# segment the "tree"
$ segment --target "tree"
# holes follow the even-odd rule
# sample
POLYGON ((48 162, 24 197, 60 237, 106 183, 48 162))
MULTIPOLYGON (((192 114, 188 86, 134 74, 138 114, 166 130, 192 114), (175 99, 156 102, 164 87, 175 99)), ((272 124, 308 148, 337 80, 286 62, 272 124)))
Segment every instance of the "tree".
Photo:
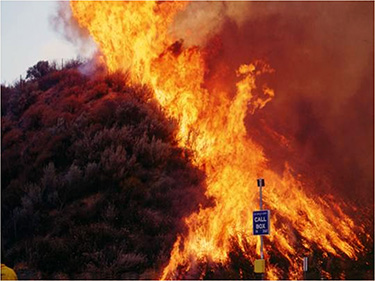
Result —
POLYGON ((40 78, 44 76, 49 73, 52 69, 50 66, 48 61, 39 61, 37 64, 31 67, 27 70, 27 74, 26 79, 35 79, 40 78))

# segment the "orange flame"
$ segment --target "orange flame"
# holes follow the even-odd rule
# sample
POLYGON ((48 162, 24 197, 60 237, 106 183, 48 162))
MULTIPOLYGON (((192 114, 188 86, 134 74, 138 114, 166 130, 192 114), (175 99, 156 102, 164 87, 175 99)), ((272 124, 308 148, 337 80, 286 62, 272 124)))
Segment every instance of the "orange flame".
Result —
MULTIPOLYGON (((170 34, 169 27, 173 22, 176 14, 187 6, 189 2, 89 2, 80 1, 71 3, 72 10, 81 27, 88 29, 104 55, 109 71, 130 70, 133 82, 148 84, 154 91, 155 97, 168 115, 178 120, 179 124, 178 138, 179 145, 188 148, 194 152, 194 164, 206 172, 206 196, 214 199, 214 207, 203 208, 184 219, 189 232, 185 235, 180 235, 174 245, 169 263, 163 270, 162 279, 179 278, 200 262, 227 262, 231 246, 230 242, 234 237, 249 260, 253 261, 260 248, 259 238, 249 234, 252 227, 252 211, 258 209, 258 192, 255 180, 259 177, 265 177, 267 185, 264 191, 264 200, 266 208, 272 211, 270 242, 290 261, 289 278, 297 278, 300 271, 300 261, 304 253, 295 251, 297 243, 307 251, 314 244, 327 253, 355 258, 363 248, 354 231, 354 223, 341 209, 339 205, 330 200, 310 197, 304 190, 304 184, 293 176, 290 168, 287 165, 283 176, 279 176, 267 166, 267 161, 261 147, 249 138, 243 121, 248 111, 251 113, 264 107, 274 96, 274 92, 266 85, 261 86, 261 95, 256 82, 258 77, 274 71, 266 64, 260 61, 241 65, 237 71, 238 81, 236 85, 237 92, 234 96, 215 87, 210 91, 203 86, 207 71, 206 58, 210 55, 198 46, 186 48, 170 34), (302 238, 297 241, 289 228, 295 229, 302 238)), ((268 264, 268 278, 277 279, 281 277, 282 272, 276 265, 268 264)))

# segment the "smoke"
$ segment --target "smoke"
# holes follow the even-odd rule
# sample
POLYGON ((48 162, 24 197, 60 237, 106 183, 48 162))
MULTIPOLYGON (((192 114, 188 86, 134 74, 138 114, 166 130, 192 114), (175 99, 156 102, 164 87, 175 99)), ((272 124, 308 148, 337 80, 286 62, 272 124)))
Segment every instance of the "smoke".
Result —
MULTIPOLYGON (((215 57, 210 59, 207 80, 219 77, 223 84, 233 84, 234 72, 240 64, 260 59, 266 60, 276 71, 273 77, 268 81, 275 90, 276 96, 265 108, 246 119, 249 136, 261 143, 270 161, 270 165, 281 171, 285 161, 290 163, 295 170, 323 182, 328 178, 333 189, 328 192, 337 192, 354 200, 373 204, 373 165, 374 161, 373 136, 373 80, 373 41, 373 2, 236 2, 194 2, 177 17, 171 32, 177 38, 182 38, 187 45, 196 45, 220 48, 215 57), (268 130, 284 136, 290 141, 288 146, 281 145, 280 138, 272 138, 268 130)), ((327 192, 326 187, 322 184, 321 191, 327 192)), ((207 85, 216 84, 206 80, 207 85)))
POLYGON ((204 45, 210 37, 217 34, 217 33, 223 26, 227 20, 232 20, 238 25, 240 25, 247 19, 250 6, 247 2, 199 2, 191 2, 187 8, 181 13, 177 15, 174 24, 170 29, 170 32, 178 39, 183 38, 186 46, 199 45, 204 45))
MULTIPOLYGON (((185 10, 179 13, 170 29, 171 35, 177 40, 183 39, 185 47, 198 45, 211 52, 208 60, 205 86, 211 90, 216 87, 231 93, 235 93, 236 69, 242 64, 261 59, 269 63, 276 71, 274 75, 265 78, 276 94, 275 98, 262 109, 246 119, 249 136, 262 145, 272 167, 281 173, 287 161, 299 173, 304 173, 309 178, 332 184, 316 184, 318 190, 327 192, 327 186, 333 187, 328 192, 338 192, 350 198, 373 204, 373 169, 374 163, 373 132, 373 3, 367 2, 191 2, 185 10), (284 135, 290 142, 286 145, 281 143, 284 135)), ((71 15, 68 3, 63 2, 53 20, 55 27, 69 40, 84 49, 90 41, 87 31, 81 29, 71 15)))
POLYGON ((80 28, 77 22, 73 16, 70 7, 69 2, 63 1, 58 3, 58 7, 53 15, 49 19, 50 23, 56 32, 63 36, 66 40, 74 45, 77 49, 80 56, 88 58, 89 57, 96 56, 97 51, 97 47, 95 43, 86 29, 80 28))

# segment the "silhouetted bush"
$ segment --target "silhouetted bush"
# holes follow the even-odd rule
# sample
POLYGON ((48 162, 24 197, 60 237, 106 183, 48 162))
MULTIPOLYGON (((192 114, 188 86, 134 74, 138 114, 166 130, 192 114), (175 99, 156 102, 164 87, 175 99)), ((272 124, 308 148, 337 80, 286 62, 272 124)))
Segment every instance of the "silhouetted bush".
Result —
POLYGON ((42 77, 46 75, 53 70, 57 69, 56 68, 55 65, 50 65, 48 61, 39 61, 37 64, 31 67, 27 70, 27 73, 26 78, 35 79, 41 78, 42 77))
POLYGON ((83 65, 80 61, 66 63, 62 70, 56 70, 56 66, 42 61, 27 70, 27 81, 10 87, 1 86, 2 96, 2 237, 6 258, 9 264, 17 265, 23 278, 65 279, 69 278, 102 279, 139 278, 145 272, 146 276, 156 276, 155 268, 166 262, 177 232, 182 231, 181 218, 197 209, 203 197, 200 185, 204 175, 190 164, 188 154, 176 146, 176 122, 166 118, 157 103, 152 100, 152 92, 144 86, 136 85, 130 86, 127 74, 118 73, 86 77, 77 69, 83 65))

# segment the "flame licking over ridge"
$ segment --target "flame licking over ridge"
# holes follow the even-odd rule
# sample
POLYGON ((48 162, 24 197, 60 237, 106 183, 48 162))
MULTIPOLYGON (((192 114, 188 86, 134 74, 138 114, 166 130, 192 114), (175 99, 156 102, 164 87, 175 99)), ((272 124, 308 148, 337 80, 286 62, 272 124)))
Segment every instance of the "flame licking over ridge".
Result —
MULTIPOLYGON (((213 51, 201 46, 186 47, 169 33, 169 29, 176 15, 187 7, 188 2, 101 2, 71 1, 71 9, 80 26, 88 30, 103 54, 109 71, 130 70, 132 82, 148 84, 154 91, 155 97, 168 115, 178 120, 179 128, 177 136, 180 147, 186 147, 194 152, 193 163, 206 173, 206 196, 214 199, 214 206, 202 208, 185 219, 188 233, 178 237, 172 250, 169 263, 163 270, 162 279, 181 278, 199 262, 226 263, 231 249, 231 242, 234 238, 247 258, 252 262, 258 255, 260 244, 259 239, 249 233, 252 228, 251 211, 258 209, 258 192, 255 179, 259 177, 265 178, 267 185, 264 197, 265 207, 272 212, 270 243, 290 262, 289 278, 297 278, 300 271, 300 259, 314 245, 329 254, 354 258, 364 249, 354 232, 354 223, 342 210, 338 204, 322 198, 311 197, 304 190, 304 184, 293 176, 290 168, 286 166, 284 174, 280 176, 269 168, 261 147, 249 138, 243 121, 247 113, 263 108, 274 96, 274 91, 265 84, 259 86, 258 79, 275 71, 261 60, 241 65, 237 71, 236 94, 223 91, 221 87, 204 87, 209 70, 208 62, 213 51), (290 229, 296 230, 301 237, 298 242, 305 251, 295 251, 295 238, 290 229)), ((273 279, 281 278, 281 269, 268 262, 267 277, 273 279)), ((266 259, 270 247, 266 244, 266 259)))

